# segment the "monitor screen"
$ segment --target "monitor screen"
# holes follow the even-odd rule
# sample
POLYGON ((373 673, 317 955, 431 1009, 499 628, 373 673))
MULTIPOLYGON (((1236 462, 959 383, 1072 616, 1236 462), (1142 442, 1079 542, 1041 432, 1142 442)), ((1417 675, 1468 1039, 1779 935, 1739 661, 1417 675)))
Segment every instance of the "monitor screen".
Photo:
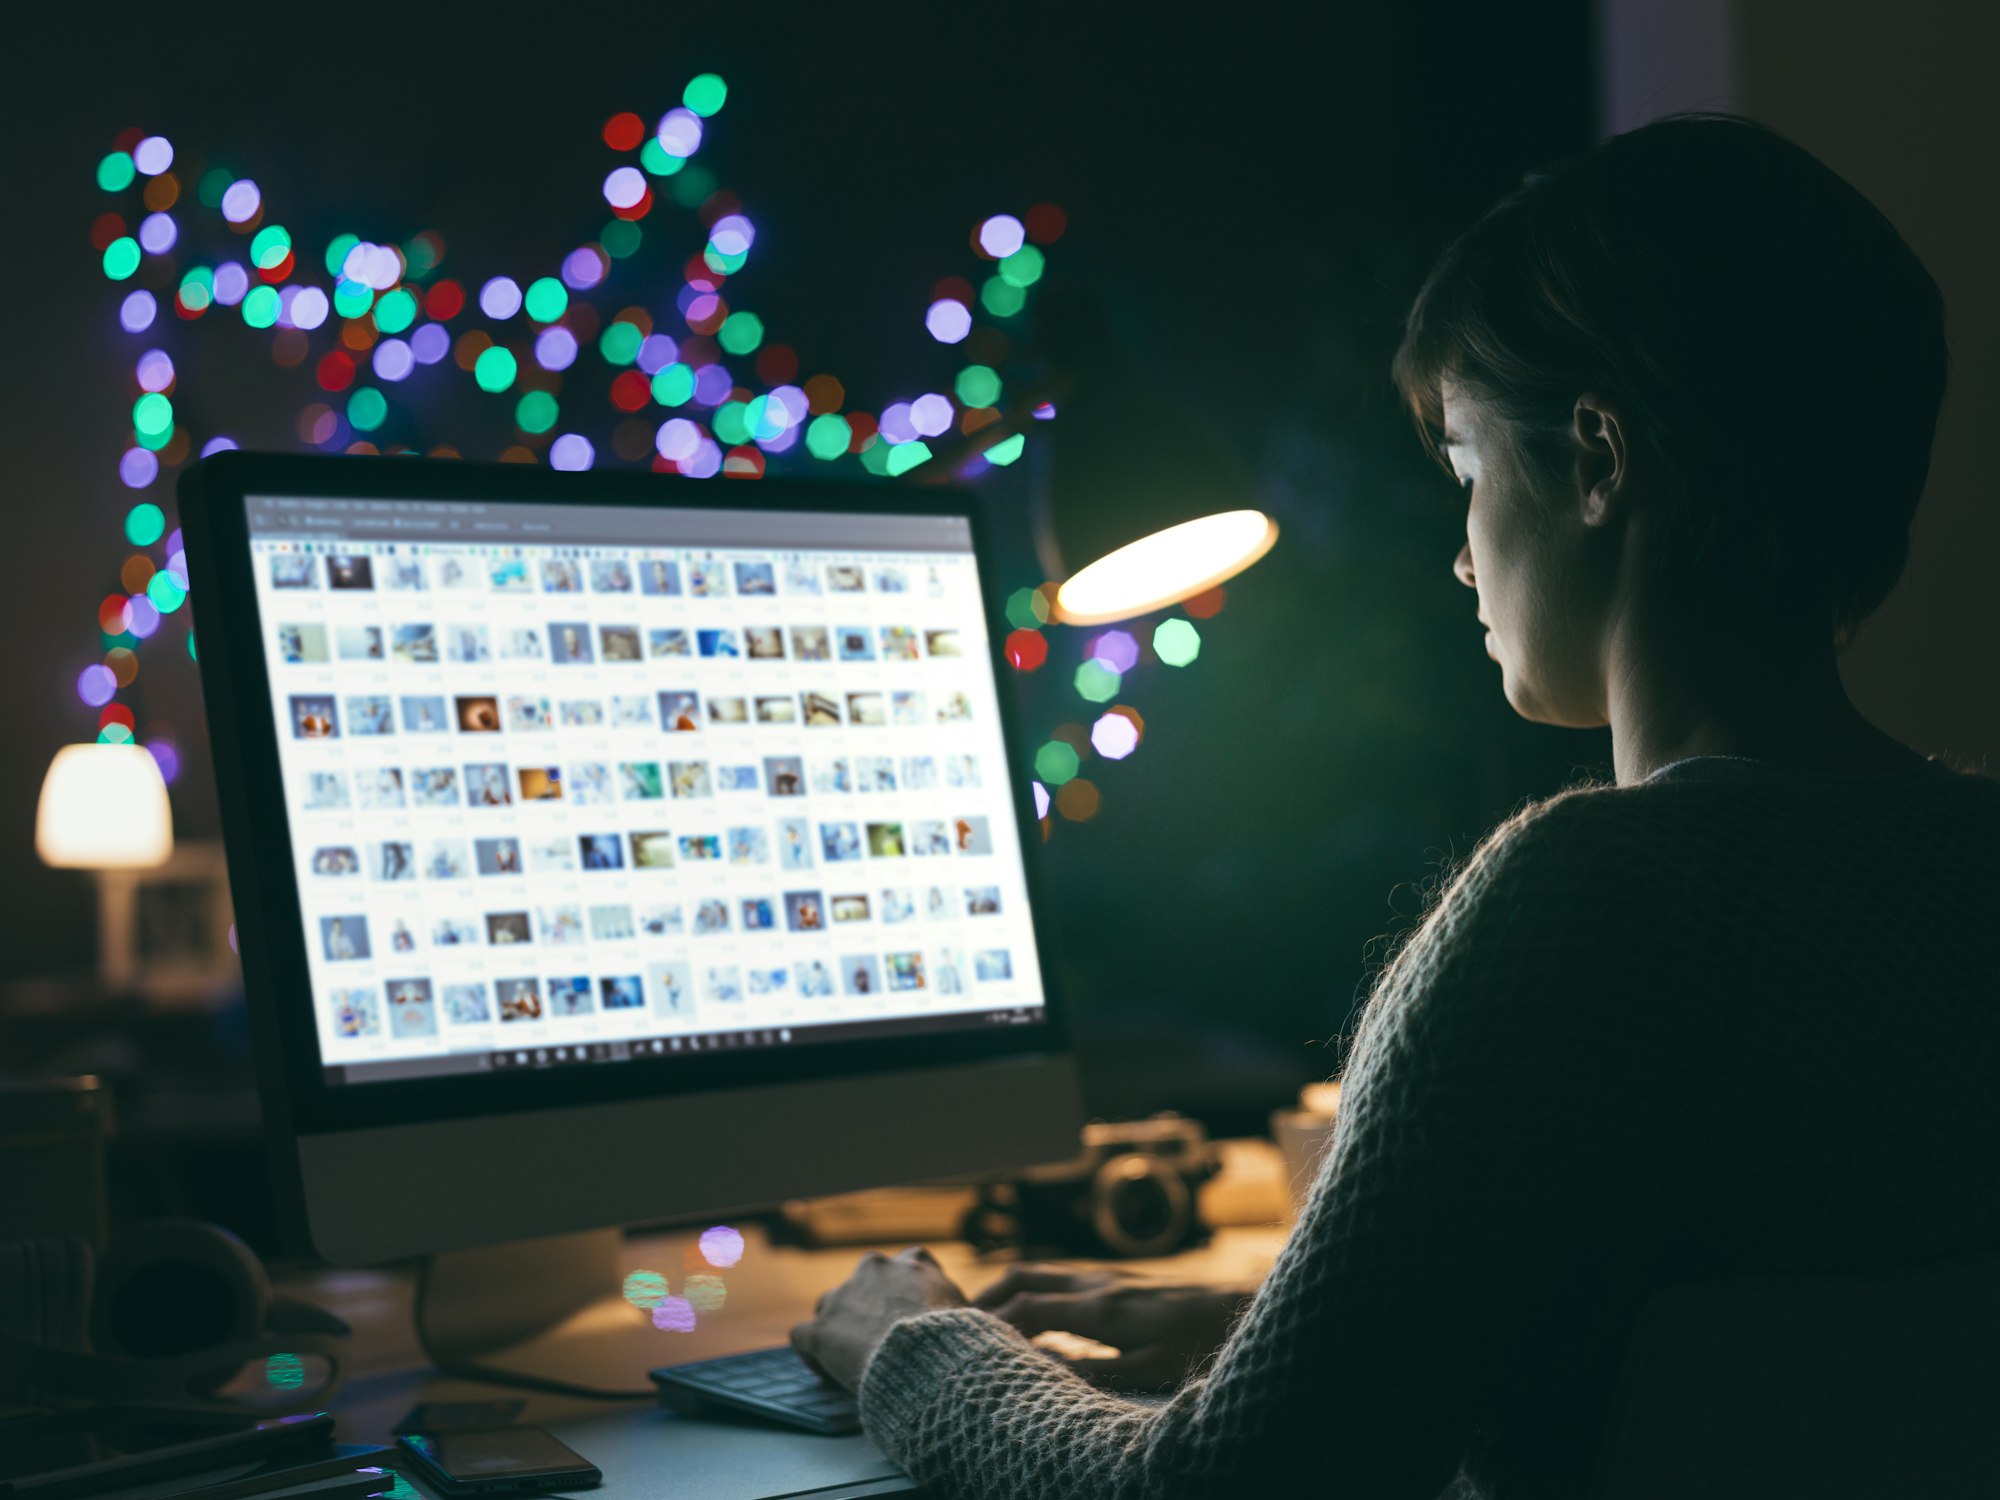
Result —
POLYGON ((461 1073, 585 1066, 1037 1021, 1045 1003, 970 524, 965 516, 249 494, 245 514, 324 1081, 337 1086, 461 1073))

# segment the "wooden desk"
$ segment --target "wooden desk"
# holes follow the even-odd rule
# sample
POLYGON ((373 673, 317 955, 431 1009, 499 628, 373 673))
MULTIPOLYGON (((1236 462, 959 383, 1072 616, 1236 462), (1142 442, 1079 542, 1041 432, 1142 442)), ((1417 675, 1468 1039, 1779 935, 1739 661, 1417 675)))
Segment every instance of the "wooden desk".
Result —
MULTIPOLYGON (((515 1394, 529 1401, 521 1420, 546 1426, 622 1408, 645 1407, 646 1401, 615 1402, 511 1390, 491 1384, 442 1376, 429 1364, 418 1344, 414 1327, 415 1271, 406 1267, 377 1270, 328 1270, 287 1279, 281 1287, 345 1317, 354 1330, 346 1383, 333 1402, 343 1440, 384 1442, 410 1407, 420 1401, 487 1400, 515 1394)), ((818 1295, 846 1278, 868 1245, 819 1250, 771 1247, 753 1226, 745 1231, 746 1251, 738 1265, 718 1272, 699 1259, 696 1230, 628 1237, 624 1244, 623 1271, 657 1271, 677 1293, 689 1271, 721 1276, 726 1298, 719 1309, 699 1316, 693 1332, 648 1331, 662 1365, 784 1344, 793 1325, 809 1315, 818 1295)), ((1204 1213, 1219 1227, 1209 1245, 1167 1259, 1119 1263, 1141 1274, 1186 1282, 1255 1282, 1269 1269, 1289 1229, 1275 1218, 1283 1200, 1273 1192, 1275 1151, 1265 1142, 1228 1143, 1225 1170, 1203 1192, 1204 1213)), ((1004 1273, 1007 1260, 978 1258, 961 1242, 932 1242, 931 1247, 948 1273, 971 1296, 1004 1273)), ((907 1241, 875 1246, 891 1253, 906 1247, 907 1241)))

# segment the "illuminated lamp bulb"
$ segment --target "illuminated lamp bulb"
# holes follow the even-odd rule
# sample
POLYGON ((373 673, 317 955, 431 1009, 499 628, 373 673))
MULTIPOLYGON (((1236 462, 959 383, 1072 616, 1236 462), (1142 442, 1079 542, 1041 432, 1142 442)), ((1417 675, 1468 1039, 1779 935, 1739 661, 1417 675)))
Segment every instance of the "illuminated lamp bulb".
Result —
POLYGON ((36 818, 36 851, 44 863, 58 868, 129 869, 158 867, 171 855, 173 847, 172 815, 165 782, 157 759, 136 745, 72 744, 59 749, 42 784, 36 818))
POLYGON ((1243 509, 1205 516, 1170 527, 1123 546, 1079 570, 1063 584, 1055 599, 1055 616, 1062 624, 1083 625, 1115 622, 1154 612, 1210 590, 1254 564, 1268 552, 1279 535, 1275 521, 1260 510, 1243 509))

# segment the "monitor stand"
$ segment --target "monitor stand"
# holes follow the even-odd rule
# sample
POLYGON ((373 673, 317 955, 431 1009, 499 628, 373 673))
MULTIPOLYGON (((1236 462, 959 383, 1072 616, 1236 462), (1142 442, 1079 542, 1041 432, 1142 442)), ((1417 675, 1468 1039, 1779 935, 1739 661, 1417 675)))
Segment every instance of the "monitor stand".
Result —
MULTIPOLYGON (((621 1233, 608 1229, 469 1250, 434 1253, 422 1263, 416 1291, 415 1318, 420 1345, 441 1371, 462 1377, 561 1394, 614 1398, 656 1395, 645 1371, 673 1360, 645 1313, 622 1297, 621 1233)), ((675 1351, 682 1360, 693 1351, 675 1351)))

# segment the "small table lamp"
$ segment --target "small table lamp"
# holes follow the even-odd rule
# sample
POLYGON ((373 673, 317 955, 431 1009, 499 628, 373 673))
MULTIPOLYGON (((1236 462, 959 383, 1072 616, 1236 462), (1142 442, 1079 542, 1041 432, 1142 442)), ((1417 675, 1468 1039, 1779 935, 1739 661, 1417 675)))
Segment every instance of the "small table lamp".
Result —
POLYGON ((58 751, 42 784, 36 819, 36 849, 43 862, 53 867, 90 869, 96 873, 100 896, 100 973, 108 986, 123 990, 133 979, 131 933, 137 882, 132 872, 164 865, 174 849, 171 808, 165 782, 153 755, 137 745, 71 744, 58 751))

